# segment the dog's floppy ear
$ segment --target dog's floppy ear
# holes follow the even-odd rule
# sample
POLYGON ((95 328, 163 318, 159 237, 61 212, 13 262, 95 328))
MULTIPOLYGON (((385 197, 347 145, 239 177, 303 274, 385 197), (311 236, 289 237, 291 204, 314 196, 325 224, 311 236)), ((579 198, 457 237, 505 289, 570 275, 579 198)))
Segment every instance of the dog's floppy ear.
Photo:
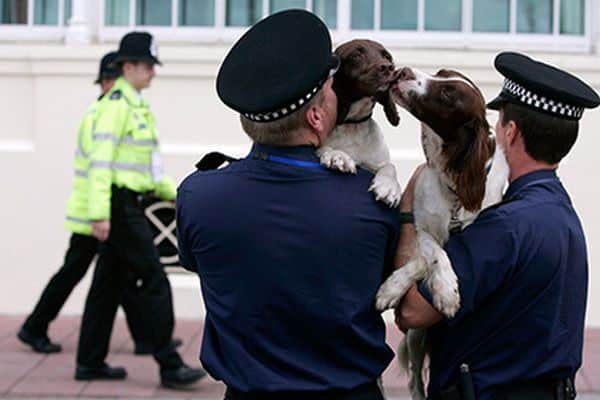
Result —
POLYGON ((345 99, 341 97, 338 97, 337 110, 337 118, 336 125, 342 124, 345 120, 350 110, 351 103, 345 99))
POLYGON ((455 192, 464 208, 468 211, 475 211, 481 208, 485 192, 487 174, 485 170, 485 164, 491 156, 491 151, 488 140, 489 125, 485 119, 473 118, 459 128, 456 134, 456 140, 451 141, 444 150, 447 160, 445 172, 449 175, 455 186, 455 192))
POLYGON ((344 88, 344 82, 343 78, 340 72, 340 75, 334 77, 332 88, 336 94, 337 100, 337 119, 336 124, 342 124, 346 118, 349 112, 352 103, 349 99, 349 96, 346 95, 344 88))
POLYGON ((391 89, 383 92, 378 92, 375 97, 377 102, 383 105, 385 114, 389 122, 394 126, 398 126, 400 121, 400 117, 396 107, 395 103, 392 99, 391 89))

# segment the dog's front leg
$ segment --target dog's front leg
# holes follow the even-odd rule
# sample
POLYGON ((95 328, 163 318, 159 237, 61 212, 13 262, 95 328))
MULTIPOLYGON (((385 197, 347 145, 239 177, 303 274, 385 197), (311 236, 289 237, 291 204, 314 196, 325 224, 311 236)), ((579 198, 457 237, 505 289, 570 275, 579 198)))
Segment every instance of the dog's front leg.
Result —
POLYGON ((401 188, 396 175, 396 169, 392 163, 388 163, 378 169, 368 191, 374 192, 376 199, 382 201, 391 207, 397 207, 400 201, 401 195, 401 188))
POLYGON ((426 281, 432 297, 435 308, 448 317, 453 317, 460 307, 460 297, 458 287, 458 279, 453 269, 447 254, 439 244, 432 236, 425 232, 420 232, 419 239, 419 247, 425 260, 428 271, 426 281))
POLYGON ((383 311, 389 308, 393 308, 398 304, 400 300, 408 290, 417 280, 422 279, 427 271, 425 263, 422 257, 417 254, 407 263, 403 266, 399 268, 382 284, 377 293, 376 298, 376 309, 383 311))

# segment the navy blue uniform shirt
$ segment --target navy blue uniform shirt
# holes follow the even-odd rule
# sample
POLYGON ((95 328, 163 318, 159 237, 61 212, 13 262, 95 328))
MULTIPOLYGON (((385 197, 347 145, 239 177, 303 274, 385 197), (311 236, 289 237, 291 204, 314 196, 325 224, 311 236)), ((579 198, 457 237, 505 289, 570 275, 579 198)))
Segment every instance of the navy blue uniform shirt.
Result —
MULTIPOLYGON (((541 170, 521 176, 510 184, 503 203, 482 212, 476 221, 462 232, 451 237, 445 247, 459 280, 461 308, 455 317, 435 325, 430 331, 432 342, 429 399, 439 399, 441 389, 457 382, 460 363, 468 363, 472 370, 477 398, 481 400, 490 399, 499 386, 517 381, 541 378, 560 378, 573 377, 581 363, 588 276, 586 245, 582 227, 568 195, 553 170, 541 170)), ((422 283, 419 288, 422 295, 431 302, 431 297, 422 283)))
POLYGON ((179 187, 177 202, 177 226, 181 264, 198 273, 207 312, 200 356, 203 366, 215 378, 240 391, 277 391, 281 390, 308 391, 351 388, 376 380, 394 356, 385 342, 385 324, 374 306, 375 295, 387 269, 391 270, 399 233, 397 211, 375 201, 373 194, 368 191, 373 175, 363 170, 354 175, 327 170, 319 166, 314 147, 275 148, 254 144, 253 152, 278 157, 279 162, 249 157, 218 170, 192 173, 179 187), (290 160, 299 161, 304 166, 284 164, 290 160))

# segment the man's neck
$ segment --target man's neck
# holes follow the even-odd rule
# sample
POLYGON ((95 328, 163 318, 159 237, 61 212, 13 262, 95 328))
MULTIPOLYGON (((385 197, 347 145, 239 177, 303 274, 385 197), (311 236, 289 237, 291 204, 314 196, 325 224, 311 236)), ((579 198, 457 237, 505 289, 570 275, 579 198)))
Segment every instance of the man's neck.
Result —
POLYGON ((520 177, 529 173, 541 170, 545 170, 554 169, 558 168, 558 163, 554 164, 550 164, 545 162, 538 161, 531 159, 527 160, 523 160, 523 161, 510 166, 509 183, 511 183, 520 177))
POLYGON ((303 129, 296 135, 294 135, 294 139, 282 145, 287 147, 298 146, 310 146, 319 147, 321 143, 318 136, 310 130, 303 129))

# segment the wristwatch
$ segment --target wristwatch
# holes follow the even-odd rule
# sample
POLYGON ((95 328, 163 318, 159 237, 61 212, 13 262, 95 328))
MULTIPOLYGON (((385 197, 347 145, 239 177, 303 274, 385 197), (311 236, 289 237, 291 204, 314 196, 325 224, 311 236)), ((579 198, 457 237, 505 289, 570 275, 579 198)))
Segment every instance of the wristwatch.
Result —
POLYGON ((399 215, 399 220, 400 224, 414 224, 415 220, 414 218, 414 214, 411 212, 400 212, 399 215))

